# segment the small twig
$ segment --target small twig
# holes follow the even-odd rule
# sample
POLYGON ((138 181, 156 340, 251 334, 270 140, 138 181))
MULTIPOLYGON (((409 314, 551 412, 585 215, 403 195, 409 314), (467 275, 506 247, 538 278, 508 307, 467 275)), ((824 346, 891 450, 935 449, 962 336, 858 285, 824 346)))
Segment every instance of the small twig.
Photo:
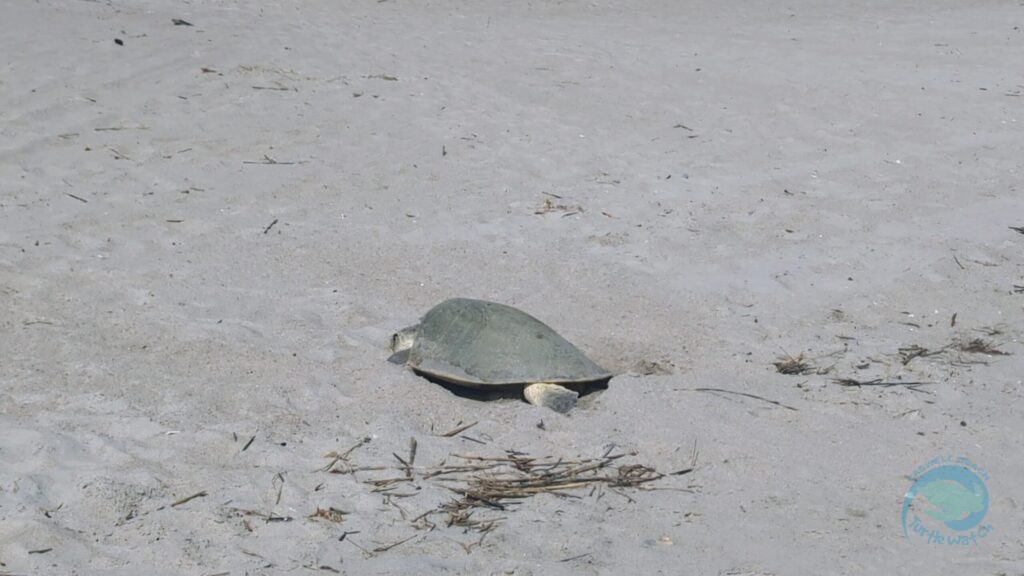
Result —
POLYGON ((334 459, 321 470, 324 471, 329 471, 333 472, 333 468, 336 463, 340 461, 347 460, 348 456, 355 450, 371 441, 370 437, 363 437, 356 443, 341 454, 334 452, 327 454, 326 457, 330 457, 334 459))
POLYGON ((405 471, 407 476, 411 476, 411 471, 410 464, 400 456, 393 452, 391 455, 401 463, 402 467, 405 471))
POLYGON ((65 193, 66 195, 83 203, 88 203, 88 200, 85 199, 76 195, 69 193, 65 193))
POLYGON ((411 477, 412 473, 412 467, 414 467, 417 450, 417 441, 413 436, 410 440, 410 444, 408 461, 408 465, 406 469, 406 474, 411 477))
POLYGON ((798 411, 797 408, 787 405, 777 401, 753 394, 717 388, 703 388, 679 389, 678 390, 704 392, 721 393, 732 394, 759 400, 794 411, 798 411))
POLYGON ((180 499, 174 502, 169 506, 176 507, 184 504, 194 499, 202 497, 205 497, 209 494, 204 490, 191 495, 180 499))
POLYGON ((285 479, 283 473, 278 473, 275 477, 273 483, 279 483, 276 496, 275 506, 279 505, 283 491, 283 487, 285 483, 285 479))
POLYGON ((292 161, 286 162, 278 161, 272 158, 267 155, 264 155, 264 159, 260 161, 243 161, 243 164, 273 165, 293 165, 297 163, 292 161))
POLYGON ((467 460, 498 462, 520 463, 525 462, 531 462, 537 459, 535 458, 524 458, 502 457, 485 457, 468 455, 452 454, 451 456, 462 459, 467 460))
POLYGON ((412 519, 410 522, 414 524, 432 514, 437 513, 437 510, 429 510, 412 519))
MULTIPOLYGON (((365 481, 364 483, 380 487, 393 489, 392 484, 411 481, 411 479, 403 476, 403 477, 386 478, 382 479, 370 480, 365 481)), ((391 470, 395 468, 387 468, 391 470)), ((404 466, 399 469, 404 469, 404 466)), ((393 452, 393 456, 396 456, 393 452)), ((398 459, 403 462, 400 458, 398 459)))
POLYGON ((373 549, 373 553, 381 553, 386 552, 416 537, 418 535, 414 535, 407 538, 389 545, 383 546, 378 547, 373 549))
POLYGON ((340 459, 345 459, 355 450, 371 441, 370 437, 367 436, 362 438, 355 444, 340 455, 340 459))
POLYGON ((114 154, 116 160, 125 159, 130 160, 132 159, 115 148, 108 146, 105 147, 114 154))
POLYGON ((242 452, 246 451, 253 443, 256 438, 256 437, 255 433, 243 447, 240 452, 242 452))
POLYGON ((955 254, 954 253, 953 258, 958 266, 963 270, 967 270, 966 269, 959 260, 955 254))
POLYGON ((918 386, 934 384, 932 382, 920 381, 909 382, 887 381, 883 381, 881 378, 868 381, 860 381, 849 378, 841 378, 837 379, 832 379, 835 383, 845 387, 857 387, 874 386, 886 388, 895 387, 903 387, 916 392, 931 394, 931 392, 918 389, 918 386))
POLYGON ((869 386, 891 387, 896 386, 913 386, 931 384, 931 382, 917 381, 911 382, 889 381, 884 381, 880 378, 867 381, 861 381, 850 378, 838 378, 832 380, 836 383, 842 386, 852 386, 856 387, 869 386))
MULTIPOLYGON (((365 557, 370 558, 374 556, 374 553, 360 545, 353 539, 347 539, 348 542, 360 549, 363 553, 365 557)), ((344 536, 338 540, 344 541, 344 536)))
POLYGON ((477 501, 488 507, 499 510, 505 511, 508 508, 500 503, 492 500, 480 495, 461 490, 451 489, 452 491, 461 495, 470 500, 477 501))
POLYGON ((269 231, 277 224, 279 220, 276 218, 264 229, 263 234, 268 234, 269 231))
POLYGON ((134 126, 118 126, 100 127, 94 128, 94 131, 100 132, 105 131, 111 131, 134 130, 148 130, 149 128, 144 125, 138 125, 134 126))
POLYGON ((462 426, 457 427, 450 431, 441 435, 441 437, 451 437, 455 436, 468 429, 478 424, 478 420, 473 422, 462 426))
MULTIPOLYGON (((323 470, 333 474, 352 474, 356 472, 371 471, 377 471, 390 470, 394 469, 393 467, 383 466, 367 466, 361 467, 337 468, 332 467, 337 463, 337 459, 335 462, 331 464, 332 468, 323 470)), ((409 480, 404 478, 401 480, 409 480)))
POLYGON ((626 494, 621 491, 611 487, 607 489, 625 499, 630 503, 635 503, 635 500, 626 494))

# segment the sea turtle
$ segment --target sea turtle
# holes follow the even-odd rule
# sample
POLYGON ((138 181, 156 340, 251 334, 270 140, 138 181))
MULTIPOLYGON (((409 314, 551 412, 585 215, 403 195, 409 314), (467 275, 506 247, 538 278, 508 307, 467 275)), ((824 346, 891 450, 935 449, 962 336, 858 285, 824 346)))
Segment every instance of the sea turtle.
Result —
POLYGON ((559 412, 566 412, 575 406, 579 388, 588 383, 607 381, 613 375, 589 359, 574 346, 541 321, 515 308, 497 303, 479 300, 457 298, 444 301, 427 312, 418 325, 403 329, 392 336, 390 362, 405 364, 417 373, 433 379, 473 388, 522 388, 525 399, 532 404, 547 407, 559 412))

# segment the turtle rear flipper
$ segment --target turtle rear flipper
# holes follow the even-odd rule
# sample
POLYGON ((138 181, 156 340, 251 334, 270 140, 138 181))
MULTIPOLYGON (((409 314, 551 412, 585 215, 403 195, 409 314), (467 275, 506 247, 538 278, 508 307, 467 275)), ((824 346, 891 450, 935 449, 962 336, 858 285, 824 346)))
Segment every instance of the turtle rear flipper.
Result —
POLYGON ((578 392, 557 384, 547 383, 535 383, 525 386, 523 393, 526 400, 532 405, 545 407, 560 413, 567 413, 575 407, 579 396, 578 392))

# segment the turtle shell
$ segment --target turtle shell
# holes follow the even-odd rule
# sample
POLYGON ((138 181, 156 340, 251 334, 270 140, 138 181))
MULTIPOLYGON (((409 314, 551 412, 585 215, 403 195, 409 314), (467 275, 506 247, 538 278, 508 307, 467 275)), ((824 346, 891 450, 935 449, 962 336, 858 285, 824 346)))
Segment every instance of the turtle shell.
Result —
POLYGON ((509 386, 539 382, 562 383, 585 383, 609 379, 613 375, 589 359, 573 345, 539 320, 517 309, 497 303, 468 299, 450 299, 439 304, 426 313, 416 330, 415 341, 408 354, 407 365, 418 372, 441 380, 472 387, 509 386))

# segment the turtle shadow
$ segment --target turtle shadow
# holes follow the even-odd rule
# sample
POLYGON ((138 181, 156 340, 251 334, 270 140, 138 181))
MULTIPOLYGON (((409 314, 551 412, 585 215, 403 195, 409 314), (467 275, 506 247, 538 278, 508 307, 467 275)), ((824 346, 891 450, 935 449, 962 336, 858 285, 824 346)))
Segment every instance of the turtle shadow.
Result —
MULTIPOLYGON (((523 385, 492 386, 477 388, 456 384, 414 370, 415 374, 428 381, 444 388, 454 395, 464 398, 479 401, 491 401, 505 399, 511 399, 523 401, 523 385)), ((567 388, 577 391, 581 399, 594 393, 606 390, 611 377, 597 381, 577 384, 562 384, 567 388)))

